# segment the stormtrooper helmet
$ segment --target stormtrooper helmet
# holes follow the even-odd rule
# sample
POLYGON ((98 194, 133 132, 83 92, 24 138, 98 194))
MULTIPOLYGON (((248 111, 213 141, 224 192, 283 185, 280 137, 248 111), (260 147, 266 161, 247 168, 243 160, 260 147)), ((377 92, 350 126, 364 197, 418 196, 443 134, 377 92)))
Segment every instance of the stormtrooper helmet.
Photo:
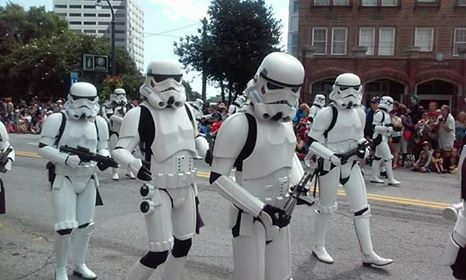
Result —
POLYGON ((384 109, 388 112, 391 112, 393 110, 393 106, 394 102, 392 97, 388 96, 382 96, 380 99, 379 103, 378 108, 383 109, 384 109))
POLYGON ((148 103, 156 109, 164 109, 168 107, 177 108, 183 107, 186 100, 184 89, 182 82, 182 71, 180 65, 173 61, 167 61, 161 60, 159 61, 154 61, 149 64, 146 75, 145 82, 140 88, 140 94, 145 97, 148 103))
POLYGON ((362 95, 362 87, 360 79, 358 76, 352 73, 346 73, 339 75, 336 79, 329 97, 339 108, 345 109, 349 109, 357 107, 361 105, 362 95))
POLYGON ((235 105, 240 108, 241 107, 245 105, 246 103, 246 97, 243 95, 238 95, 234 102, 235 105))
POLYGON ((245 91, 250 99, 257 116, 265 120, 270 120, 286 122, 290 121, 294 118, 297 109, 300 90, 304 80, 304 68, 300 62, 294 57, 288 54, 278 52, 274 52, 267 55, 263 60, 256 73, 252 82, 248 82, 248 87, 245 91))
POLYGON ((112 94, 110 94, 110 101, 119 106, 125 105, 127 102, 126 93, 124 89, 122 88, 116 88, 112 94))
POLYGON ((192 106, 197 110, 202 112, 202 111, 204 104, 203 100, 201 98, 197 98, 196 100, 192 102, 192 106))
POLYGON ((324 95, 320 94, 317 94, 314 99, 313 104, 313 105, 317 105, 317 106, 321 107, 325 106, 326 99, 324 95))
POLYGON ((77 120, 81 119, 85 119, 91 121, 95 119, 99 111, 99 99, 97 95, 97 90, 95 86, 89 83, 85 82, 77 82, 72 85, 69 93, 67 102, 65 104, 65 109, 71 118, 77 120))

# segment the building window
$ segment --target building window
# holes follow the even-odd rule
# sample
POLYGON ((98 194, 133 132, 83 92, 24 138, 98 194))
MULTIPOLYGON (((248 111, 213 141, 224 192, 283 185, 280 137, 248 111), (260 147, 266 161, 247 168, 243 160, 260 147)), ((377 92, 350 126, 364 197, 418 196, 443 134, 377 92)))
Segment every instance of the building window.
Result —
POLYGON ((382 0, 381 3, 382 6, 397 6, 398 4, 398 0, 382 0))
POLYGON ((96 25, 96 22, 90 22, 86 21, 85 20, 84 25, 96 25))
POLYGON ((441 1, 435 0, 416 0, 415 3, 416 6, 429 6, 434 7, 439 6, 440 2, 441 1))
POLYGON ((454 56, 458 56, 459 55, 458 50, 460 47, 465 48, 466 48, 466 28, 458 28, 454 30, 454 35, 453 54, 454 56))
POLYGON ((349 6, 350 2, 349 4, 349 0, 333 0, 333 5, 336 6, 349 6))
POLYGON ((315 54, 319 55, 324 55, 326 54, 327 44, 327 28, 313 28, 312 39, 312 46, 314 46, 315 50, 315 54))
POLYGON ((67 8, 67 5, 55 5, 55 8, 67 8))
POLYGON ((69 5, 69 8, 76 9, 81 9, 82 6, 80 5, 69 5))
POLYGON ((329 6, 329 0, 314 0, 314 6, 329 6))
POLYGON ((72 16, 76 17, 80 17, 81 15, 81 13, 69 13, 70 18, 72 16))
POLYGON ((420 51, 432 51, 433 47, 434 28, 416 28, 415 31, 415 45, 416 47, 420 47, 420 51))
POLYGON ((295 0, 294 2, 293 0, 293 13, 299 13, 300 5, 299 6, 300 2, 299 0, 295 0))
POLYGON ((377 0, 361 0, 361 6, 368 7, 377 6, 377 0))
POLYGON ((96 17, 96 14, 94 13, 84 13, 84 17, 96 17))
POLYGON ((367 47, 366 55, 374 55, 375 37, 375 29, 373 28, 360 28, 359 39, 359 46, 363 46, 367 47))
POLYGON ((360 3, 361 6, 366 7, 375 7, 379 6, 386 7, 393 7, 398 6, 398 0, 361 0, 360 3))
POLYGON ((83 8, 86 9, 95 9, 95 5, 84 5, 83 8))
POLYGON ((96 30, 89 30, 85 29, 84 32, 85 33, 92 33, 92 34, 96 33, 96 30))
POLYGON ((457 0, 456 3, 457 6, 460 7, 466 7, 466 0, 457 0))
POLYGON ((109 17, 112 15, 108 14, 98 14, 99 17, 109 17))
POLYGON ((347 28, 332 28, 332 35, 331 54, 334 55, 345 55, 346 53, 347 39, 347 28))
POLYGON ((381 56, 390 56, 394 55, 395 37, 395 28, 380 28, 379 31, 379 38, 378 55, 381 56))
POLYGON ((69 24, 72 25, 80 25, 83 23, 80 21, 70 21, 69 24))

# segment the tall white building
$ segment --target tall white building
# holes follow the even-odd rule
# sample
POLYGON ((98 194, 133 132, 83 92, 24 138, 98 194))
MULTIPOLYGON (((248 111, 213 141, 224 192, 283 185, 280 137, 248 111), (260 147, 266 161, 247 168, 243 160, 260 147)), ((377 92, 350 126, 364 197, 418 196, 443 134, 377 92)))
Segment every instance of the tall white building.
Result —
POLYGON ((289 13, 288 32, 287 53, 288 53, 296 57, 298 57, 299 30, 299 18, 300 0, 289 0, 289 13))
MULTIPOLYGON (((114 9, 115 17, 115 47, 125 47, 140 72, 144 72, 144 44, 143 40, 144 24, 144 13, 137 0, 110 0, 114 9)), ((110 40, 111 36, 111 22, 112 18, 111 11, 106 0, 101 0, 102 8, 96 10, 96 0, 53 0, 53 10, 59 16, 67 20, 71 30, 76 30, 91 35, 100 36, 104 36, 110 40)))

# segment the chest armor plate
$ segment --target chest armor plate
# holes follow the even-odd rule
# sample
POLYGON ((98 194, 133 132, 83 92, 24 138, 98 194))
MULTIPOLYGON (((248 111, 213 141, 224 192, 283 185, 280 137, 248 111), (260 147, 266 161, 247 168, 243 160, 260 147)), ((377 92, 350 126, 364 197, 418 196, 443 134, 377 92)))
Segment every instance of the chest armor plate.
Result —
MULTIPOLYGON (((378 110, 373 114, 382 115, 384 116, 379 119, 383 120, 382 122, 375 124, 378 126, 386 126, 390 124, 391 124, 391 119, 390 114, 382 110, 378 110)), ((374 136, 374 138, 378 136, 379 134, 383 136, 383 140, 386 141, 388 140, 388 136, 391 134, 387 132, 374 132, 373 138, 374 136)))
POLYGON ((81 146, 87 148, 92 152, 95 153, 96 151, 98 139, 97 134, 96 123, 84 120, 74 120, 68 119, 66 122, 65 128, 59 143, 58 147, 66 145, 76 148, 77 146, 81 146))
MULTIPOLYGON (((127 109, 126 111, 126 107, 122 106, 118 106, 112 109, 112 113, 109 117, 113 115, 123 118, 125 116, 127 109)), ((121 123, 110 121, 110 128, 112 132, 114 132, 119 133, 121 125, 121 123)))
POLYGON ((178 109, 172 109, 154 110, 150 109, 154 119, 155 129, 155 136, 151 147, 153 154, 153 160, 158 163, 162 163, 177 153, 182 151, 186 151, 190 154, 195 153, 195 146, 193 126, 186 112, 185 108, 180 108, 178 109))
POLYGON ((329 131, 328 136, 326 142, 326 146, 331 150, 337 153, 345 152, 351 149, 356 147, 358 141, 362 136, 362 132, 364 128, 364 122, 360 119, 358 111, 355 109, 338 109, 338 114, 337 119, 333 128, 329 131))

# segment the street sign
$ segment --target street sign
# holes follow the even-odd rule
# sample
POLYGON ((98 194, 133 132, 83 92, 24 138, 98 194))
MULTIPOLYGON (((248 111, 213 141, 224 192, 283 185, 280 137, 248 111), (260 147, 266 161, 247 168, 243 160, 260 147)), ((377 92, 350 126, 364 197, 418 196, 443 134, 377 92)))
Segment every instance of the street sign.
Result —
POLYGON ((70 87, 75 83, 79 82, 78 81, 78 73, 76 72, 70 72, 70 87))
POLYGON ((104 55, 87 54, 83 54, 83 71, 102 72, 108 72, 108 57, 104 55))

